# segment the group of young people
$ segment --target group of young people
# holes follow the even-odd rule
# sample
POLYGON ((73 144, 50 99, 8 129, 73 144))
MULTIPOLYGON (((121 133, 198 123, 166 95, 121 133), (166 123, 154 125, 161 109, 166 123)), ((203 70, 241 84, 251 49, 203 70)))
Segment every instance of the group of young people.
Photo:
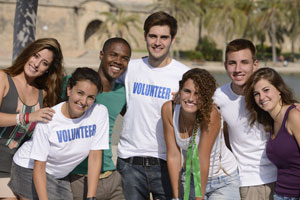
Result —
POLYGON ((154 200, 176 199, 246 199, 300 199, 300 127, 299 123, 300 113, 295 107, 296 100, 278 73, 271 68, 258 69, 255 48, 251 41, 244 39, 233 40, 227 45, 225 67, 231 82, 218 88, 214 78, 207 70, 196 68, 192 69, 170 57, 169 51, 175 40, 177 29, 177 20, 165 12, 156 12, 147 17, 144 24, 144 36, 149 56, 130 61, 131 49, 127 41, 121 38, 111 38, 106 41, 99 55, 101 62, 97 72, 87 67, 78 68, 70 75, 63 77, 62 56, 60 45, 55 39, 47 38, 36 40, 22 51, 11 67, 0 71, 0 199, 102 199, 117 200, 124 199, 133 200, 150 199, 150 193, 154 200), (117 166, 113 164, 111 147, 112 129, 119 113, 123 115, 123 126, 118 147, 117 166), (177 92, 174 99, 172 94, 177 92))

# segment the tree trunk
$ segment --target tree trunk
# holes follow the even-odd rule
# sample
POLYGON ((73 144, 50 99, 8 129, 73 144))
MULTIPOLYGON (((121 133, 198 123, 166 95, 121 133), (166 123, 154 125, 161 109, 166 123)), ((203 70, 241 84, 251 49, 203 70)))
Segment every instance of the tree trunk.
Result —
POLYGON ((222 62, 224 63, 226 59, 226 55, 224 54, 226 54, 225 50, 226 52, 227 40, 227 34, 225 26, 224 25, 223 34, 223 41, 222 56, 222 62))
POLYGON ((295 49, 294 45, 296 38, 292 32, 291 43, 291 56, 290 61, 293 62, 294 62, 295 54, 295 49))
POLYGON ((277 59, 276 50, 276 29, 274 19, 274 14, 272 14, 271 21, 271 35, 272 51, 272 59, 273 63, 276 63, 276 57, 277 59))
POLYGON ((199 28, 198 37, 197 48, 202 42, 202 22, 203 24, 202 20, 203 22, 203 16, 200 16, 199 19, 198 30, 199 28))
POLYGON ((262 59, 264 61, 265 61, 264 50, 264 40, 262 37, 260 40, 261 47, 262 59))
POLYGON ((37 15, 38 0, 17 0, 16 5, 15 13, 14 26, 13 50, 13 54, 12 59, 14 61, 15 59, 25 46, 29 43, 35 40, 36 19, 37 15))

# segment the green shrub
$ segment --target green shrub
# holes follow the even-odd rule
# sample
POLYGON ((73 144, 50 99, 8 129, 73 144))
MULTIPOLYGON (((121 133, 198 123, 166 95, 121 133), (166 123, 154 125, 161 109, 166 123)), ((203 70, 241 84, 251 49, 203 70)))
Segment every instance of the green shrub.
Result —
POLYGON ((188 50, 186 51, 179 51, 179 57, 182 59, 190 60, 195 61, 204 61, 204 57, 202 53, 200 51, 188 50))
POLYGON ((196 50, 202 52, 203 55, 205 60, 210 61, 221 61, 222 59, 222 50, 217 49, 216 44, 214 41, 207 36, 204 36, 200 44, 196 47, 196 50))

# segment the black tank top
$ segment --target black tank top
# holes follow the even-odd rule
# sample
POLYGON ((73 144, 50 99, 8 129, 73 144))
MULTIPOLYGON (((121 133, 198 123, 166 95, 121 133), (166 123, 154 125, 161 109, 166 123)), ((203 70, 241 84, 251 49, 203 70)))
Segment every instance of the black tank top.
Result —
MULTIPOLYGON (((6 127, 0 127, 0 177, 9 177, 12 159, 15 152, 20 145, 24 142, 28 140, 31 136, 36 123, 30 123, 25 126, 18 125, 14 126, 6 127)), ((2 101, 2 104, 0 108, 0 112, 14 114, 21 113, 19 112, 26 113, 30 113, 42 108, 43 100, 43 95, 42 90, 39 90, 38 102, 34 105, 28 106, 22 102, 22 101, 19 97, 16 87, 11 77, 7 74, 9 84, 9 88, 8 92, 2 101)))

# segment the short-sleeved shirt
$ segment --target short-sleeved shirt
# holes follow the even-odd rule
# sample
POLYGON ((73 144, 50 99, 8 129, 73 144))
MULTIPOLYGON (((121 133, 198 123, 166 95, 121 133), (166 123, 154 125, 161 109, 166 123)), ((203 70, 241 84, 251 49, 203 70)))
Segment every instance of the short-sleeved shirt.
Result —
POLYGON ((47 123, 38 123, 34 132, 32 139, 23 144, 21 148, 17 152, 14 157, 14 162, 18 165, 27 168, 33 168, 33 160, 46 161, 46 172, 56 178, 62 178, 66 176, 80 163, 88 156, 90 150, 95 150, 108 149, 109 128, 108 113, 106 107, 102 105, 94 104, 80 117, 75 119, 66 118, 61 112, 61 108, 65 101, 53 107, 55 113, 51 121, 47 123))

